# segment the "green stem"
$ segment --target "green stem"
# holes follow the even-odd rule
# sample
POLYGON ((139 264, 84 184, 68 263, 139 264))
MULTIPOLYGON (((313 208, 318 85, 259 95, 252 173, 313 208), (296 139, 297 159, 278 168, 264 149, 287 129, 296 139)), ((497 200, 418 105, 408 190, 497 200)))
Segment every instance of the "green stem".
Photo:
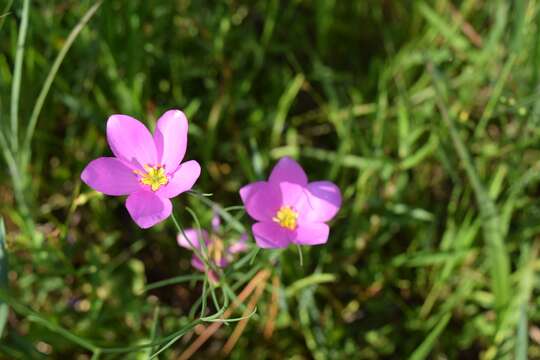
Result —
POLYGON ((171 217, 176 228, 179 233, 181 233, 192 247, 192 251, 194 251, 195 255, 202 261, 205 266, 205 270, 207 267, 216 272, 216 274, 220 274, 222 272, 213 263, 209 262, 207 256, 204 256, 207 254, 204 254, 193 244, 191 242, 184 230, 184 229, 179 222, 175 216, 173 211, 173 213, 171 213, 171 217))
POLYGON ((301 268, 302 266, 303 268, 303 255, 302 250, 300 246, 301 245, 296 245, 298 252, 299 260, 301 268))
MULTIPOLYGON (((213 262, 209 260, 207 256, 208 252, 206 249, 206 245, 200 235, 199 240, 201 249, 204 249, 204 254, 191 243, 179 221, 175 218, 174 212, 170 214, 178 232, 182 234, 190 244, 195 254, 204 264, 206 276, 203 291, 204 289, 201 313, 201 317, 202 317, 206 308, 206 296, 207 298, 206 288, 207 280, 210 279, 209 274, 210 271, 217 275, 218 280, 221 287, 224 300, 224 304, 228 304, 229 298, 225 290, 230 287, 226 280, 222 269, 213 262)), ((212 282, 208 281, 212 298, 217 309, 218 308, 217 299, 215 292, 215 286, 212 282)), ((198 230, 200 234, 200 224, 194 212, 190 209, 186 208, 187 210, 192 216, 197 225, 198 230)))

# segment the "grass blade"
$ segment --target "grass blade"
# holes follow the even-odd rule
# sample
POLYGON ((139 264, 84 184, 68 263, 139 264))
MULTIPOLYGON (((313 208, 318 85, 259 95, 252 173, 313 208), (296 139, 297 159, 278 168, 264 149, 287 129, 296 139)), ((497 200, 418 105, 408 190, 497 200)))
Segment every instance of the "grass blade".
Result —
POLYGON ((319 274, 314 274, 298 280, 285 289, 285 297, 291 297, 298 293, 301 289, 314 285, 324 283, 332 282, 336 281, 336 277, 334 274, 324 273, 317 273, 319 274))
POLYGON ((517 329, 517 334, 516 339, 517 343, 515 349, 515 360, 527 360, 528 358, 527 352, 528 346, 528 322, 526 308, 527 308, 526 304, 522 304, 520 311, 520 316, 517 329))
POLYGON ((444 93, 441 89, 442 82, 434 66, 430 64, 429 69, 434 81, 435 89, 438 93, 437 102, 443 121, 448 127, 453 144, 466 172, 469 181, 473 189, 483 222, 483 235, 487 245, 488 257, 490 262, 490 266, 492 289, 496 299, 495 305, 499 316, 508 303, 510 296, 510 263, 502 235, 500 223, 500 217, 496 206, 481 182, 474 166, 470 155, 445 106, 440 95, 444 93))
POLYGON ((434 346, 436 341, 446 327, 448 323, 451 318, 451 314, 449 313, 443 316, 443 317, 433 329, 426 338, 421 344, 413 353, 409 358, 411 360, 422 360, 427 358, 434 346))
POLYGON ((94 15, 101 5, 103 0, 98 1, 90 8, 87 11, 70 33, 57 56, 52 65, 39 94, 32 111, 26 132, 23 144, 23 148, 25 152, 24 161, 22 162, 23 166, 27 164, 29 160, 31 151, 30 145, 44 102, 49 92, 51 86, 64 59, 72 45, 82 30, 94 15))
POLYGON ((279 145, 279 139, 282 134, 288 112, 293 102, 300 90, 304 82, 305 78, 303 74, 297 74, 291 82, 285 92, 280 99, 278 105, 277 113, 274 119, 273 123, 273 127, 271 135, 271 142, 273 148, 279 145))
MULTIPOLYGON (((8 261, 6 249, 5 244, 6 240, 5 231, 4 220, 0 217, 0 288, 6 290, 8 286, 8 261)), ((8 310, 8 305, 5 303, 0 301, 0 338, 2 337, 7 320, 8 310)))
POLYGON ((18 148, 18 112, 23 62, 24 58, 25 45, 28 26, 29 10, 29 0, 24 0, 23 5, 21 24, 19 29, 15 59, 11 92, 11 105, 10 109, 11 119, 11 134, 12 148, 14 153, 17 154, 18 148))
MULTIPOLYGON (((156 338, 158 332, 159 316, 159 307, 158 305, 155 309, 153 317, 152 326, 150 336, 150 343, 154 342, 156 338)), ((155 348, 151 347, 147 349, 146 354, 148 360, 150 359, 153 352, 154 352, 154 349, 155 348)))
POLYGON ((5 6, 0 14, 0 30, 1 30, 4 24, 5 20, 10 14, 9 10, 10 10, 14 0, 8 0, 5 6))

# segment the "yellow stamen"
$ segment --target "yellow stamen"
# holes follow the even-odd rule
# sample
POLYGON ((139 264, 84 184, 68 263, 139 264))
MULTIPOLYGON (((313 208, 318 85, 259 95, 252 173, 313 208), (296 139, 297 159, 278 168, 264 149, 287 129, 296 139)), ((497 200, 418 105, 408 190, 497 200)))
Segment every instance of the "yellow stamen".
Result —
POLYGON ((282 206, 278 211, 275 216, 272 220, 278 223, 282 227, 291 230, 295 230, 297 226, 297 221, 299 214, 295 211, 289 206, 282 206))
POLYGON ((159 165, 155 166, 144 165, 145 173, 141 171, 137 170, 132 171, 140 177, 139 181, 143 184, 151 187, 152 191, 156 191, 162 186, 167 184, 169 180, 167 176, 163 167, 159 165))

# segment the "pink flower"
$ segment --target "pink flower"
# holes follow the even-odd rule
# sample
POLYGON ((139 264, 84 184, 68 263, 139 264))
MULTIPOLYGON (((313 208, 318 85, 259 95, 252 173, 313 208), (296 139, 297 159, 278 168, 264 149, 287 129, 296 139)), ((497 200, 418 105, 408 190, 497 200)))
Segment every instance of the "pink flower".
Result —
POLYGON ((133 220, 142 228, 148 228, 168 218, 172 211, 172 205, 169 199, 191 189, 201 173, 200 165, 194 160, 181 163, 186 151, 187 143, 188 122, 183 112, 176 110, 169 110, 160 117, 153 136, 141 122, 127 115, 111 115, 107 122, 107 137, 109 145, 115 157, 102 157, 90 162, 81 174, 82 181, 95 190, 107 195, 118 196, 127 195, 126 207, 133 220))
POLYGON ((299 164, 291 158, 285 157, 277 163, 271 173, 268 181, 260 181, 246 185, 240 189, 240 195, 247 212, 257 222, 251 227, 258 246, 265 248, 279 248, 286 247, 291 243, 301 245, 316 245, 326 243, 329 235, 329 227, 326 223, 336 215, 341 205, 341 194, 339 188, 331 182, 327 181, 308 182, 307 176, 299 164))
MULTIPOLYGON (((212 232, 210 233, 202 228, 199 232, 197 229, 189 228, 184 231, 186 236, 182 233, 178 234, 177 241, 180 246, 191 250, 196 249, 201 250, 200 241, 202 240, 206 245, 209 260, 217 266, 223 268, 229 265, 232 260, 234 254, 247 251, 247 235, 244 234, 235 242, 226 248, 218 233, 221 228, 219 215, 215 214, 212 220, 212 232)), ((195 254, 193 253, 191 263, 193 267, 200 271, 205 271, 204 262, 195 254)), ((210 277, 217 282, 217 275, 210 271, 210 277)))

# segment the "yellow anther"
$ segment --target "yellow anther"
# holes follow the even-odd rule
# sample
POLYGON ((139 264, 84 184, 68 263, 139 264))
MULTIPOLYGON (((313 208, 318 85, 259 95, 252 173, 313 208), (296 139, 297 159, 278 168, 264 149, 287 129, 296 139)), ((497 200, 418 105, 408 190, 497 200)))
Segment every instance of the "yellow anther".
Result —
POLYGON ((295 230, 297 226, 297 221, 299 214, 295 211, 289 206, 282 206, 277 212, 275 217, 273 217, 273 221, 277 222, 281 227, 291 230, 295 230))
POLYGON ((132 171, 140 177, 139 181, 143 184, 151 187, 152 191, 156 191, 162 186, 167 184, 169 180, 165 172, 165 169, 161 166, 154 166, 144 165, 145 173, 141 171, 137 170, 132 171))

